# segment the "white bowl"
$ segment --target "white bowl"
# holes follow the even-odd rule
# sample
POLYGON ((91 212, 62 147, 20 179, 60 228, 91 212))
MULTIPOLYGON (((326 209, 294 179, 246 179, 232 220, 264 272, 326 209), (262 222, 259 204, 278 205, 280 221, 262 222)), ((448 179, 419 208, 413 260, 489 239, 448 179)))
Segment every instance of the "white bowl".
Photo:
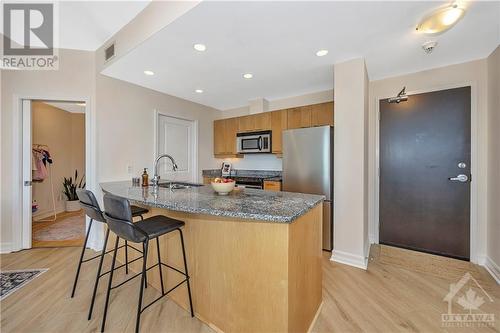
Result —
POLYGON ((235 181, 233 181, 231 182, 223 183, 219 183, 211 182, 211 185, 214 190, 220 195, 227 195, 234 189, 235 185, 235 181))

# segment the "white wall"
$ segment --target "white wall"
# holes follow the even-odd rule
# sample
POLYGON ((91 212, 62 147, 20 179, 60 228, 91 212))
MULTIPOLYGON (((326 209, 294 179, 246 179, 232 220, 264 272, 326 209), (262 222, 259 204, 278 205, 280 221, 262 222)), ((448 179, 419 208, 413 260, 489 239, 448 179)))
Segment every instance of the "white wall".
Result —
POLYGON ((13 234, 13 226, 17 228, 21 225, 21 221, 15 218, 19 212, 13 205, 15 201, 20 199, 21 180, 14 177, 20 170, 17 164, 19 157, 14 154, 21 149, 21 142, 15 139, 20 135, 13 131, 16 120, 20 122, 21 116, 15 113, 15 96, 24 96, 44 98, 58 98, 66 100, 76 100, 85 96, 93 101, 94 95, 94 59, 93 52, 69 50, 59 50, 60 62, 58 71, 22 71, 2 70, 1 99, 1 147, 2 151, 1 164, 2 193, 1 226, 1 251, 11 250, 13 245, 20 243, 20 239, 15 238, 19 233, 13 234))
POLYGON ((98 178, 101 182, 105 181, 129 179, 133 176, 139 176, 143 169, 147 167, 152 176, 154 161, 154 147, 155 141, 154 132, 155 110, 173 116, 191 120, 198 120, 199 141, 198 150, 198 173, 200 178, 202 169, 218 168, 219 163, 213 156, 213 119, 219 116, 219 111, 208 107, 138 86, 99 74, 96 76, 96 95, 98 146, 97 159, 98 178), (134 173, 129 174, 126 168, 130 165, 134 173))
POLYGON ((408 93, 440 90, 455 87, 472 85, 472 104, 471 108, 472 116, 472 170, 473 176, 472 189, 477 188, 477 198, 473 198, 472 213, 477 219, 477 228, 472 233, 478 236, 474 242, 478 251, 471 253, 471 260, 478 262, 484 261, 486 250, 487 176, 487 134, 488 130, 487 121, 487 61, 483 59, 400 76, 370 82, 369 131, 369 214, 370 238, 372 242, 377 241, 377 232, 375 220, 377 216, 377 204, 376 200, 377 192, 376 181, 377 167, 376 163, 377 141, 377 125, 378 120, 377 111, 378 100, 396 95, 404 85, 408 93))
POLYGON ((367 108, 368 90, 368 79, 364 59, 359 58, 334 65, 334 80, 335 106, 334 121, 335 125, 334 140, 334 177, 335 181, 334 192, 334 249, 332 253, 332 260, 361 268, 366 269, 369 244, 368 239, 368 203, 367 199, 368 179, 367 169, 368 161, 367 134, 368 112, 367 108))
POLYGON ((2 203, 1 212, 1 251, 15 250, 12 245, 21 244, 17 229, 21 223, 16 217, 18 213, 13 204, 20 199, 21 180, 13 177, 19 157, 14 154, 21 149, 21 143, 15 140, 19 133, 14 133, 13 129, 16 121, 20 121, 20 117, 14 114, 16 109, 14 103, 16 96, 77 100, 86 97, 90 100, 90 108, 95 110, 95 124, 87 124, 95 131, 96 161, 96 183, 111 180, 131 179, 126 166, 131 165, 135 172, 144 167, 151 168, 153 163, 154 141, 154 109, 176 116, 198 120, 200 141, 199 154, 199 174, 204 169, 218 167, 219 163, 213 157, 212 130, 212 120, 220 116, 217 110, 101 75, 96 73, 96 52, 68 50, 60 50, 60 65, 58 71, 2 71, 1 76, 2 83, 1 114, 1 148, 3 154, 1 160, 2 203))
POLYGON ((486 266, 496 275, 498 284, 500 281, 500 183, 500 46, 487 58, 488 92, 488 155, 488 177, 487 175, 488 197, 487 250, 486 266))

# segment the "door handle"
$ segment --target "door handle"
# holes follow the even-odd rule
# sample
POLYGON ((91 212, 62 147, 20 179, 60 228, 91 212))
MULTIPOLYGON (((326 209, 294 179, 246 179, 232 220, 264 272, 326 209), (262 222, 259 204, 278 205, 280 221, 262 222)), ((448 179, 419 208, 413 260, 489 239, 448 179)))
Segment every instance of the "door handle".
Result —
POLYGON ((467 175, 463 174, 460 174, 455 177, 453 177, 449 178, 450 181, 467 182, 469 179, 467 175))
POLYGON ((262 136, 259 136, 258 141, 258 149, 259 151, 262 150, 262 136))

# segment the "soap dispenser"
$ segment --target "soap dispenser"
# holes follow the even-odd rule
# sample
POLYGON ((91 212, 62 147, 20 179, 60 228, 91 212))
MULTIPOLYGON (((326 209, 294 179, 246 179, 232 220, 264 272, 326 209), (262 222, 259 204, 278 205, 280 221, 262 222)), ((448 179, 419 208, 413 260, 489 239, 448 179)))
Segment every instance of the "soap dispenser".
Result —
POLYGON ((142 186, 145 187, 149 186, 149 176, 147 172, 147 168, 144 168, 144 170, 142 176, 142 186))

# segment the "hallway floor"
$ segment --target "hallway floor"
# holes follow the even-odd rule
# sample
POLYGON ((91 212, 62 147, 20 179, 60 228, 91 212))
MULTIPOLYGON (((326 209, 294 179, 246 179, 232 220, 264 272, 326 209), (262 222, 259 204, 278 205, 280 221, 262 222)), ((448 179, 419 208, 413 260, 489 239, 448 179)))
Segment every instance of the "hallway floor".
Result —
MULTIPOLYGON (((372 245, 369 267, 366 271, 329 261, 329 253, 324 252, 323 265, 323 306, 311 332, 500 332, 500 288, 483 267, 462 261, 383 246, 372 245), (457 283, 467 271, 478 281, 491 298, 491 302, 480 290, 475 289, 484 301, 477 312, 494 314, 496 320, 493 327, 443 327, 440 316, 447 311, 447 304, 443 299, 449 291, 451 283, 457 283)), ((91 321, 86 319, 97 264, 84 264, 75 298, 71 299, 69 295, 80 250, 76 248, 47 248, 27 250, 0 256, 2 270, 37 268, 50 268, 47 272, 3 301, 1 311, 1 332, 94 332, 99 330, 106 282, 100 284, 94 315, 91 321)), ((167 298, 145 311, 142 318, 141 332, 213 332, 211 328, 200 320, 190 318, 189 313, 167 298)), ((133 332, 134 328, 139 279, 135 280, 112 292, 106 328, 108 332, 133 332)), ((147 302, 160 294, 153 287, 145 291, 147 302)), ((453 303, 454 312, 464 312, 459 304, 453 303)), ((124 278, 124 273, 117 273, 117 281, 124 278)), ((108 268, 111 260, 109 254, 105 262, 108 268)), ((464 294, 468 286, 459 293, 464 294)))
POLYGON ((34 221, 32 223, 32 245, 34 248, 43 247, 61 247, 82 246, 85 236, 85 216, 82 210, 75 212, 66 212, 58 214, 55 221, 38 222, 34 221))

